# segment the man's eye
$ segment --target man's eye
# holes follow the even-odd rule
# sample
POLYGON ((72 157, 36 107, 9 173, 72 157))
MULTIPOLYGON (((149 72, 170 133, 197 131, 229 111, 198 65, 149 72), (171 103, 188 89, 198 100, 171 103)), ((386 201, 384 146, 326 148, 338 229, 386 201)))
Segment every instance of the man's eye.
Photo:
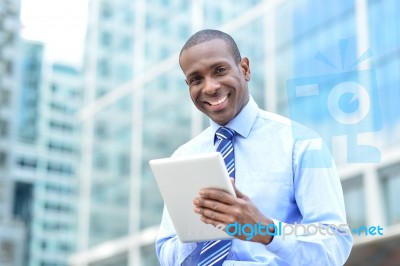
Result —
POLYGON ((217 67, 216 73, 222 73, 226 71, 226 68, 224 67, 219 67, 218 69, 217 67))
POLYGON ((189 81, 189 85, 196 85, 200 83, 201 79, 200 77, 192 77, 189 81))

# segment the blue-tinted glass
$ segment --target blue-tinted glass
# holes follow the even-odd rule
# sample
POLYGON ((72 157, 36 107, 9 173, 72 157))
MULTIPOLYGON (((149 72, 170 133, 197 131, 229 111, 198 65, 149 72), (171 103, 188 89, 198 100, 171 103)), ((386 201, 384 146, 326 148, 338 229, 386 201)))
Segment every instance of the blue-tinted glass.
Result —
POLYGON ((363 181, 361 177, 356 177, 342 182, 343 191, 346 208, 347 221, 350 228, 354 228, 365 225, 366 219, 366 215, 365 202, 363 181))

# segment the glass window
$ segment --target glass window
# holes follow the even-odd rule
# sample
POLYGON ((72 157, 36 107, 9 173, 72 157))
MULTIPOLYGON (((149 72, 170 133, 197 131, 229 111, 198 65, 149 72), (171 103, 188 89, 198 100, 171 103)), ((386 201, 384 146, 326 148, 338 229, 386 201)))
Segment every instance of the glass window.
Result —
POLYGON ((58 174, 65 174, 69 175, 74 174, 74 170, 73 170, 72 166, 65 164, 57 163, 53 162, 49 162, 47 165, 47 170, 49 173, 58 174))
POLYGON ((60 122, 58 121, 50 120, 49 123, 49 127, 55 130, 63 131, 68 132, 73 132, 74 128, 72 124, 60 122))
POLYGON ((364 191, 363 178, 362 176, 358 176, 343 181, 342 184, 345 204, 346 210, 347 222, 351 229, 353 228, 365 225, 366 221, 366 212, 364 196, 364 191))
POLYGON ((17 160, 17 164, 22 167, 25 168, 25 167, 28 168, 36 168, 37 166, 37 160, 32 158, 20 158, 17 160))
POLYGON ((103 47, 110 47, 112 42, 112 36, 109 32, 105 32, 105 31, 101 33, 101 43, 103 47))
POLYGON ((126 82, 132 78, 132 69, 129 65, 125 64, 122 64, 118 66, 117 76, 118 80, 122 82, 126 82))
POLYGON ((111 68, 109 62, 104 59, 100 60, 99 59, 98 66, 98 71, 101 76, 105 77, 109 77, 111 73, 111 68))
POLYGON ((113 14, 112 5, 108 3, 103 3, 101 7, 101 15, 102 19, 106 20, 107 19, 111 19, 113 14))
POLYGON ((2 120, 0 118, 0 136, 3 136, 4 137, 8 135, 8 121, 2 120))
MULTIPOLYGON (((0 202, 1 202, 5 194, 5 190, 4 183, 3 185, 1 181, 0 183, 0 202)), ((0 220, 2 218, 1 214, 0 216, 0 220)))
POLYGON ((400 194, 398 191, 400 187, 400 165, 396 165, 384 169, 380 171, 380 176, 382 177, 381 182, 383 192, 382 194, 384 199, 384 203, 386 215, 386 220, 388 225, 399 224, 400 222, 400 209, 398 205, 400 201, 400 194))
POLYGON ((129 52, 132 51, 133 41, 131 36, 125 36, 121 38, 120 43, 120 49, 123 51, 129 52))
POLYGON ((95 154, 94 159, 94 164, 96 169, 99 170, 106 170, 108 167, 108 158, 107 154, 106 154, 102 152, 99 152, 95 154))
POLYGON ((7 158, 7 155, 4 151, 0 151, 0 169, 4 167, 5 167, 7 158))
POLYGON ((7 90, 0 90, 0 106, 4 107, 9 105, 10 101, 10 92, 7 90))
POLYGON ((126 153, 123 153, 119 155, 118 162, 118 174, 124 176, 129 175, 130 171, 130 167, 131 161, 130 155, 126 153))

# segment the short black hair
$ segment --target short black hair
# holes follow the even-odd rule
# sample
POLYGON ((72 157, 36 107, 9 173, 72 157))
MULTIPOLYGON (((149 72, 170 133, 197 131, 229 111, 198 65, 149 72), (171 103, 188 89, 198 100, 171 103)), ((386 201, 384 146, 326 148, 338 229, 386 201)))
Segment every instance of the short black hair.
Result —
POLYGON ((210 29, 206 29, 197 32, 190 37, 185 44, 181 50, 180 53, 179 57, 180 57, 183 51, 189 48, 198 44, 216 39, 220 39, 224 41, 228 46, 233 57, 235 64, 239 64, 241 60, 241 55, 236 43, 230 35, 224 32, 218 30, 210 29))

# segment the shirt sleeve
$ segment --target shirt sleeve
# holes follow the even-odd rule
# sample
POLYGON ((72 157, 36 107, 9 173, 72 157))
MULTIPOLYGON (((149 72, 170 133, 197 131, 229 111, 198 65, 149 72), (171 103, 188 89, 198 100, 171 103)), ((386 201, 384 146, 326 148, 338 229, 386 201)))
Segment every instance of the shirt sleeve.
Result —
POLYGON ((295 199, 303 218, 300 224, 287 224, 277 220, 273 220, 278 229, 278 233, 270 244, 266 246, 266 249, 274 254, 290 265, 343 265, 346 261, 350 253, 353 241, 352 235, 347 226, 343 195, 341 184, 336 171, 335 165, 328 149, 321 141, 315 140, 304 140, 295 142, 293 154, 293 171, 295 199), (323 149, 314 149, 318 147, 323 149))
POLYGON ((190 260, 190 256, 196 249, 198 243, 181 243, 177 236, 173 225, 167 210, 164 205, 164 209, 161 223, 156 242, 156 250, 157 256, 161 265, 163 266, 182 265, 186 259, 190 260))

